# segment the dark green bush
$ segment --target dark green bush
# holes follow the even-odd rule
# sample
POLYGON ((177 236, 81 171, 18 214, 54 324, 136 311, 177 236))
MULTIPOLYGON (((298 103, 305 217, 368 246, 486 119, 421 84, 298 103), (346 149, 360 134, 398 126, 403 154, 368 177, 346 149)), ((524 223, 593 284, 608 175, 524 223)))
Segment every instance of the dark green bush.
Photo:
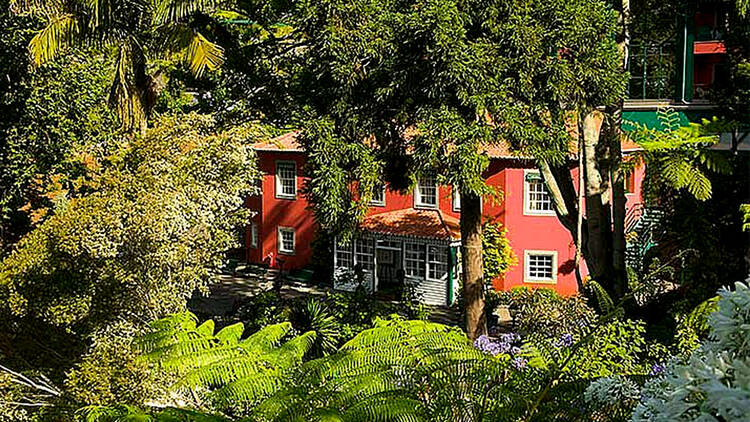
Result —
POLYGON ((594 310, 588 305, 583 297, 578 295, 567 297, 561 296, 551 289, 543 289, 515 288, 510 291, 500 293, 499 304, 508 305, 515 323, 515 330, 521 334, 534 334, 548 338, 556 338, 564 334, 572 334, 581 333, 595 321, 597 316, 594 310))

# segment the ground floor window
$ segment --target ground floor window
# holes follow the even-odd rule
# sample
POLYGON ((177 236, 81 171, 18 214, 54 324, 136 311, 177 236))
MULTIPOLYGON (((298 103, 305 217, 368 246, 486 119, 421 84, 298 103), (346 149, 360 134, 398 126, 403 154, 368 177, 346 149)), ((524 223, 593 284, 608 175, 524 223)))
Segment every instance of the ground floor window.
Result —
POLYGON ((428 278, 434 280, 446 280, 448 276, 448 254, 447 247, 431 245, 428 245, 428 278))
POLYGON ((336 266, 344 268, 353 268, 354 265, 353 260, 352 247, 351 243, 347 244, 346 243, 338 242, 336 246, 336 266))
POLYGON ((258 232, 258 226, 255 222, 251 222, 250 227, 250 244, 251 248, 257 248, 258 246, 259 237, 258 232))
POLYGON ((357 239, 355 242, 356 264, 361 266, 362 270, 367 271, 372 271, 374 268, 374 256, 373 243, 371 239, 357 239))
POLYGON ((278 227, 278 252, 281 254, 295 254, 295 230, 292 228, 282 227, 278 227))
POLYGON ((420 244, 408 242, 405 243, 404 258, 404 270, 406 275, 412 277, 425 278, 426 257, 424 244, 420 244))
POLYGON ((557 256, 555 251, 524 251, 525 282, 555 282, 557 273, 556 268, 556 261, 557 256))

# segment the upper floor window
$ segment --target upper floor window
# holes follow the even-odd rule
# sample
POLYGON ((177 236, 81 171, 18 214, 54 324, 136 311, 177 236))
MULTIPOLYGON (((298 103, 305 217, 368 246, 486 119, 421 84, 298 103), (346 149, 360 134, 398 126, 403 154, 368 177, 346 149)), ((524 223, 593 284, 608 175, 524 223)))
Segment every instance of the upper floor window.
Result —
POLYGON ((297 190, 296 171, 296 163, 293 161, 276 161, 276 198, 295 199, 297 190))
POLYGON ((386 206, 385 199, 385 184, 380 185, 376 185, 373 191, 372 198, 369 205, 380 206, 386 206))
POLYGON ((557 253, 554 251, 524 251, 524 282, 555 283, 557 273, 556 269, 557 253))
POLYGON ((625 184, 624 188, 625 194, 631 194, 635 193, 635 174, 634 170, 631 170, 625 173, 625 181, 624 179, 625 184))
POLYGON ((531 215, 555 215, 553 203, 551 198, 541 177, 538 172, 527 171, 524 175, 525 194, 524 195, 524 214, 531 215))
POLYGON ((461 210, 461 201, 460 192, 458 187, 454 186, 452 190, 452 205, 453 211, 457 212, 461 210))
POLYGON ((295 251, 296 236, 294 228, 280 227, 278 229, 278 250, 279 254, 293 255, 295 251))
POLYGON ((436 208, 438 204, 438 188, 436 180, 434 176, 420 178, 415 189, 415 205, 418 207, 423 207, 436 208))
POLYGON ((627 94, 629 99, 669 99, 675 96, 675 84, 677 64, 675 53, 675 45, 673 41, 668 41, 659 43, 646 41, 634 40, 630 45, 627 65, 630 76, 627 88, 627 94))

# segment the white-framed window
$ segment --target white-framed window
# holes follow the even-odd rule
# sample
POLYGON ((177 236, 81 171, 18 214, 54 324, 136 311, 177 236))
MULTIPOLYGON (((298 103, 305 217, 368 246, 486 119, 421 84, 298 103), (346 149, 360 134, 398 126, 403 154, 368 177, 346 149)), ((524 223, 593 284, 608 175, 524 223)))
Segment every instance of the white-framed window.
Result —
POLYGON ((457 212, 461 210, 461 201, 459 188, 455 185, 452 189, 452 205, 453 211, 457 212))
POLYGON ((524 214, 529 215, 555 215, 554 205, 540 174, 535 171, 527 171, 524 172, 524 214))
POLYGON ((337 242, 336 249, 336 266, 339 267, 352 269, 354 265, 352 249, 352 243, 337 242))
POLYGON ((435 176, 428 176, 419 179, 415 191, 415 206, 419 207, 434 208, 438 207, 438 188, 435 176))
POLYGON ((286 227, 278 227, 278 254, 293 255, 295 252, 296 236, 295 229, 286 227))
POLYGON ((355 253, 356 265, 360 266, 363 271, 374 271, 374 252, 373 241, 370 239, 356 239, 354 243, 355 245, 355 253))
POLYGON ((377 206, 381 207, 386 205, 385 199, 386 193, 386 188, 384 183, 380 185, 376 185, 373 191, 372 198, 369 205, 377 206))
POLYGON ((438 280, 440 281, 447 280, 448 274, 449 259, 447 247, 432 245, 427 245, 427 278, 433 280, 438 280))
POLYGON ((296 175, 297 176, 296 162, 292 161, 276 161, 276 197, 286 199, 296 199, 297 187, 296 175))
POLYGON ((425 244, 421 244, 406 242, 404 245, 404 267, 405 275, 420 278, 425 278, 426 262, 425 244))
POLYGON ((557 251, 546 251, 524 250, 524 281, 531 283, 556 283, 557 279, 557 251))
POLYGON ((258 247, 259 239, 258 226, 255 222, 251 222, 250 225, 250 247, 252 248, 256 248, 258 247))

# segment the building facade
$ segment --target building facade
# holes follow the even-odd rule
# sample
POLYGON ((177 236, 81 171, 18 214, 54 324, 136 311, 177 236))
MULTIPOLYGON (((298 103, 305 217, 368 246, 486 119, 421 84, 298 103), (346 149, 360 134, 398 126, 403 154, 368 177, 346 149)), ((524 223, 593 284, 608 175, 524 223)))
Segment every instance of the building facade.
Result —
MULTIPOLYGON (((455 300, 460 278, 460 199, 453 187, 438 185, 434 178, 421 179, 408 193, 394 191, 383 185, 375 194, 357 237, 347 242, 335 242, 332 265, 334 269, 335 288, 353 290, 358 279, 369 291, 386 292, 402 288, 407 282, 426 304, 449 305, 455 300)), ((532 160, 515 156, 506 149, 494 147, 486 151, 492 161, 485 174, 486 181, 503 193, 502 199, 483 198, 482 214, 485 221, 492 221, 506 228, 509 242, 519 263, 493 282, 495 289, 504 290, 519 286, 551 288, 564 295, 574 294, 577 290, 575 271, 575 246, 569 233, 559 222, 541 177, 532 160)), ((247 205, 255 214, 247 234, 247 260, 253 263, 264 263, 286 270, 303 268, 310 263, 316 228, 310 205, 301 190, 305 182, 302 172, 305 162, 305 153, 296 142, 296 133, 292 132, 275 139, 254 145, 263 176, 261 194, 247 199, 247 205)), ((629 177, 628 208, 636 207, 640 202, 640 180, 643 171, 638 170, 629 177)), ((578 170, 571 164, 572 177, 577 180, 578 170)))

